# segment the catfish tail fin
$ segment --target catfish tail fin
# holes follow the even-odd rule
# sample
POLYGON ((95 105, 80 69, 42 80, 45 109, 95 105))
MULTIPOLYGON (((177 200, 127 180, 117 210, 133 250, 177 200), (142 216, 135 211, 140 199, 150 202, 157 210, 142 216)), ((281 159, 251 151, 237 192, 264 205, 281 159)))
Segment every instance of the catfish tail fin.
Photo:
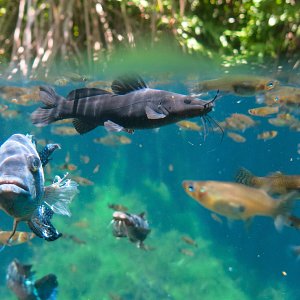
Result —
POLYGON ((31 119, 32 123, 39 127, 42 127, 47 125, 59 119, 59 103, 65 100, 64 98, 60 96, 50 87, 45 86, 41 86, 40 89, 40 100, 46 105, 43 107, 41 107, 35 110, 31 115, 31 119))
POLYGON ((252 181, 253 181, 254 176, 250 171, 245 168, 240 168, 237 173, 235 177, 235 181, 242 184, 249 186, 251 186, 253 185, 252 181))

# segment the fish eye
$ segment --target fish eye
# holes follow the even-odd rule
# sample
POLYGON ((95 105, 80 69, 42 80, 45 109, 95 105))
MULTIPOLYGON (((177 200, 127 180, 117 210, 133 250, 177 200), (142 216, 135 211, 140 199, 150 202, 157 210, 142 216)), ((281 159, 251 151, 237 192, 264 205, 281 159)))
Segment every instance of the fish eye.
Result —
POLYGON ((188 191, 193 192, 194 192, 194 188, 193 184, 190 184, 188 187, 188 191))
POLYGON ((190 104, 191 103, 191 99, 185 99, 184 102, 186 104, 190 104))
POLYGON ((29 159, 29 167, 32 172, 37 172, 41 165, 40 159, 39 158, 34 156, 30 156, 29 159))
POLYGON ((268 89, 272 89, 274 86, 274 82, 273 81, 269 81, 266 85, 268 89))

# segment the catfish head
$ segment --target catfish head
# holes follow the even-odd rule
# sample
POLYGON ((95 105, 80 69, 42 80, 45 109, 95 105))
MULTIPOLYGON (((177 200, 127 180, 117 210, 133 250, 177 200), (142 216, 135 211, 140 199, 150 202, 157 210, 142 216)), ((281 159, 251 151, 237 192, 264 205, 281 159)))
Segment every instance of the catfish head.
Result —
POLYGON ((44 192, 44 176, 41 161, 36 150, 35 144, 31 137, 20 134, 14 134, 0 147, 0 206, 6 213, 19 220, 28 219, 32 213, 40 203, 44 192))
POLYGON ((199 116, 201 117, 207 115, 213 108, 216 97, 210 101, 205 101, 194 97, 170 92, 161 90, 150 90, 149 88, 148 93, 151 91, 153 94, 151 98, 146 107, 146 112, 148 119, 164 119, 164 123, 171 123, 179 121, 187 118, 191 118, 199 116))

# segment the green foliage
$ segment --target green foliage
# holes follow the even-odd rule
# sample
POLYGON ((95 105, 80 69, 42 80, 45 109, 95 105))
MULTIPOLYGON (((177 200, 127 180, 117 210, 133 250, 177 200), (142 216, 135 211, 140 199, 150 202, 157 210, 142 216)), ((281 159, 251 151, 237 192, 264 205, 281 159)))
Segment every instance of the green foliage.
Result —
POLYGON ((262 1, 258 0, 236 1, 226 0, 182 0, 177 2, 172 0, 165 0, 149 1, 145 0, 125 1, 70 0, 52 1, 50 6, 49 1, 32 0, 30 9, 26 0, 14 1, 1 0, 0 5, 0 56, 12 60, 11 71, 16 67, 26 77, 30 71, 35 71, 39 68, 44 68, 55 59, 80 65, 83 53, 87 56, 89 66, 92 67, 92 62, 109 60, 110 54, 119 49, 147 49, 155 46, 163 41, 171 45, 179 45, 185 53, 200 53, 210 57, 221 55, 226 63, 230 65, 243 62, 247 57, 252 56, 262 59, 270 57, 278 59, 285 58, 298 59, 300 40, 300 2, 293 0, 262 1), (19 11, 23 6, 24 14, 19 16, 19 11), (18 65, 21 60, 24 67, 18 65))

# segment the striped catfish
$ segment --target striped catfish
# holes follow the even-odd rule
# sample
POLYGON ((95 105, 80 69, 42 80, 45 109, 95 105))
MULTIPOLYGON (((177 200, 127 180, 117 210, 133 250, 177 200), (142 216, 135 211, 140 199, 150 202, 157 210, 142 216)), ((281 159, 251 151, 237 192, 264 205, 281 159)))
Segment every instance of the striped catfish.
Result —
POLYGON ((184 119, 200 116, 205 117, 212 110, 216 97, 210 101, 204 101, 191 96, 184 95, 162 90, 152 89, 148 88, 143 79, 138 76, 127 76, 114 80, 111 87, 113 92, 95 88, 83 88, 74 90, 69 93, 66 98, 60 96, 50 87, 40 87, 40 99, 45 106, 37 109, 31 114, 31 120, 35 125, 40 127, 62 119, 74 118, 73 124, 78 133, 83 134, 92 130, 98 126, 104 126, 109 131, 117 132, 122 131, 132 133, 134 129, 140 129, 155 128, 177 122, 184 119))

